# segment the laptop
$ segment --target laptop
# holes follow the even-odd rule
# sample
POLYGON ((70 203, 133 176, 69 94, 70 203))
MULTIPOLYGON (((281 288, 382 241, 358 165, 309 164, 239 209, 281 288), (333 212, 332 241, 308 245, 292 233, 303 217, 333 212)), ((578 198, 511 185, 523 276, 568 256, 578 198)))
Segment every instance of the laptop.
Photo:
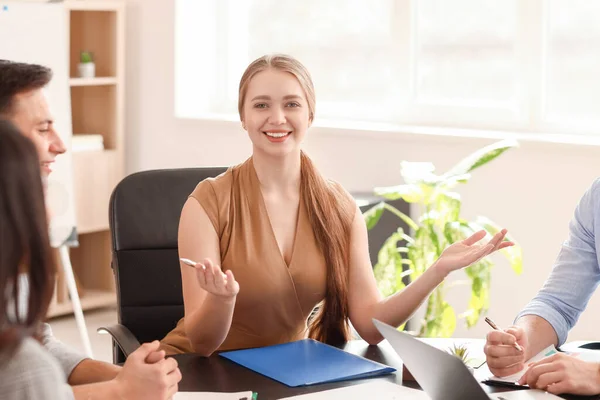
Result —
POLYGON ((417 382, 432 400, 477 400, 538 399, 561 399, 556 396, 542 391, 534 390, 522 390, 492 394, 486 393, 477 380, 459 358, 427 344, 378 320, 373 319, 375 326, 401 358, 404 363, 417 382))

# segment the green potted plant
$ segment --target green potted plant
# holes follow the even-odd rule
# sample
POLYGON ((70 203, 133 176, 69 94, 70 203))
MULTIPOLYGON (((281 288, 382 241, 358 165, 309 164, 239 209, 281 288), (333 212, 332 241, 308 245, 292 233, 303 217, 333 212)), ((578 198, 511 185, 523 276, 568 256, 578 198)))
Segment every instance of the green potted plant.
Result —
POLYGON ((453 347, 452 347, 448 349, 448 353, 455 356, 461 360, 469 370, 472 374, 474 372, 474 368, 470 365, 469 364, 472 360, 473 359, 469 358, 469 354, 467 346, 463 345, 458 345, 454 344, 453 347))
POLYGON ((82 51, 80 54, 80 61, 78 67, 79 76, 83 78, 91 78, 95 77, 95 64, 92 52, 86 51, 82 51))
MULTIPOLYGON (((397 186, 376 188, 375 193, 385 199, 392 200, 402 199, 421 212, 415 220, 384 201, 365 211, 364 216, 368 229, 375 226, 385 211, 393 213, 408 226, 411 232, 405 232, 401 227, 387 239, 380 250, 374 272, 380 290, 385 297, 405 288, 405 277, 415 280, 437 259, 449 244, 464 239, 480 229, 485 229, 491 236, 499 231, 500 227, 488 218, 481 216, 469 221, 461 217, 461 196, 454 190, 457 185, 468 182, 473 171, 498 157, 506 151, 519 146, 515 140, 505 140, 485 147, 469 155, 444 174, 436 175, 434 164, 426 162, 401 162, 401 174, 405 183, 397 186)), ((424 318, 416 329, 420 337, 450 337, 455 330, 457 317, 454 308, 444 299, 448 285, 470 285, 470 299, 467 310, 458 316, 465 319, 468 327, 472 327, 489 308, 489 293, 493 260, 487 257, 465 269, 468 280, 439 285, 427 300, 424 318)), ((515 242, 515 246, 501 250, 516 274, 520 274, 522 270, 522 249, 508 234, 506 239, 515 242)))

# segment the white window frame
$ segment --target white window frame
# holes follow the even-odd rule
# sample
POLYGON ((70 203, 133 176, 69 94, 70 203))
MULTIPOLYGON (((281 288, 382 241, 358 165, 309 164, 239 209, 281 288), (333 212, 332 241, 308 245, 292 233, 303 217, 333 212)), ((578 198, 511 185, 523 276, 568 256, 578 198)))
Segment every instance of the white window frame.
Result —
POLYGON ((417 0, 403 0, 398 3, 404 7, 400 12, 409 17, 403 22, 407 27, 401 34, 408 35, 398 42, 403 45, 402 52, 408 59, 409 98, 405 109, 398 119, 402 124, 417 125, 429 125, 468 128, 532 131, 539 127, 542 78, 538 75, 543 61, 540 50, 544 41, 543 16, 542 11, 546 0, 517 0, 517 39, 515 43, 519 75, 516 84, 518 94, 514 103, 483 103, 473 104, 454 101, 448 102, 430 102, 418 98, 415 85, 417 69, 416 46, 418 39, 416 22, 417 0))
MULTIPOLYGON (((395 45, 392 64, 397 74, 397 102, 391 112, 374 105, 367 111, 382 120, 373 122, 393 125, 422 126, 513 131, 528 133, 597 134, 600 127, 596 119, 592 125, 587 121, 578 123, 572 119, 551 119, 546 114, 545 96, 547 39, 547 14, 548 0, 517 0, 517 39, 515 43, 519 75, 516 84, 518 93, 514 103, 486 103, 469 104, 434 102, 418 99, 415 86, 417 69, 416 49, 417 37, 416 16, 418 0, 395 0, 393 13, 395 45)), ((249 62, 247 42, 238 38, 248 31, 248 2, 241 0, 217 0, 214 6, 206 6, 212 1, 176 0, 176 81, 175 112, 178 117, 237 120, 237 86, 243 70, 249 62), (204 38, 196 55, 188 49, 184 49, 183 35, 204 38), (198 12, 212 13, 213 23, 197 22, 189 11, 192 3, 198 12), (200 85, 200 81, 208 89, 203 93, 196 94, 199 102, 193 104, 183 104, 182 98, 196 95, 192 92, 200 85), (190 65, 196 63, 203 67, 194 72, 190 65), (208 62, 202 61, 202 56, 215 58, 208 62)), ((317 120, 323 115, 340 114, 335 110, 358 108, 365 113, 365 104, 318 101, 317 120)), ((331 119, 324 119, 328 125, 331 119)))

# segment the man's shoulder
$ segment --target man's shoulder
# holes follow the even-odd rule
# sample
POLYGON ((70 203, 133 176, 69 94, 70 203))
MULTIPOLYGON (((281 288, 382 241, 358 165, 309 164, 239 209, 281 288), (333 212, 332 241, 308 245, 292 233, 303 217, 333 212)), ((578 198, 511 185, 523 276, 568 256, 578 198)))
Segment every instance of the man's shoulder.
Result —
POLYGON ((578 207, 581 212, 593 214, 597 214, 600 210, 600 178, 596 178, 581 197, 579 203, 578 207))
POLYGON ((600 178, 596 178, 598 179, 595 179, 590 188, 590 191, 595 198, 600 194, 600 178))

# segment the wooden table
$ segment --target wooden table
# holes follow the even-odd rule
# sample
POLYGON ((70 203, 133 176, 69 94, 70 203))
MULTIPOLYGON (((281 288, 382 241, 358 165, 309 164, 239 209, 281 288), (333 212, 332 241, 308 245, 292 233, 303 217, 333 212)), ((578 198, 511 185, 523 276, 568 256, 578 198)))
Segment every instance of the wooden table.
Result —
MULTIPOLYGON (((247 391, 258 392, 258 400, 274 400, 279 398, 359 384, 376 379, 386 380, 410 387, 420 389, 416 381, 402 381, 402 362, 397 354, 385 340, 377 346, 370 346, 362 340, 354 340, 341 347, 346 351, 389 366, 396 368, 396 373, 376 378, 364 379, 317 385, 306 387, 292 388, 243 367, 215 354, 210 357, 203 357, 193 354, 178 355, 174 356, 178 362, 183 378, 179 385, 180 391, 238 392, 247 391)), ((438 348, 446 349, 457 343, 467 343, 473 357, 480 357, 483 353, 483 340, 475 339, 422 339, 438 348)), ((494 393, 511 390, 507 388, 481 385, 487 393, 494 393)), ((570 396, 563 396, 567 399, 586 399, 586 397, 570 396)), ((599 397, 589 397, 589 399, 596 399, 599 397)))

